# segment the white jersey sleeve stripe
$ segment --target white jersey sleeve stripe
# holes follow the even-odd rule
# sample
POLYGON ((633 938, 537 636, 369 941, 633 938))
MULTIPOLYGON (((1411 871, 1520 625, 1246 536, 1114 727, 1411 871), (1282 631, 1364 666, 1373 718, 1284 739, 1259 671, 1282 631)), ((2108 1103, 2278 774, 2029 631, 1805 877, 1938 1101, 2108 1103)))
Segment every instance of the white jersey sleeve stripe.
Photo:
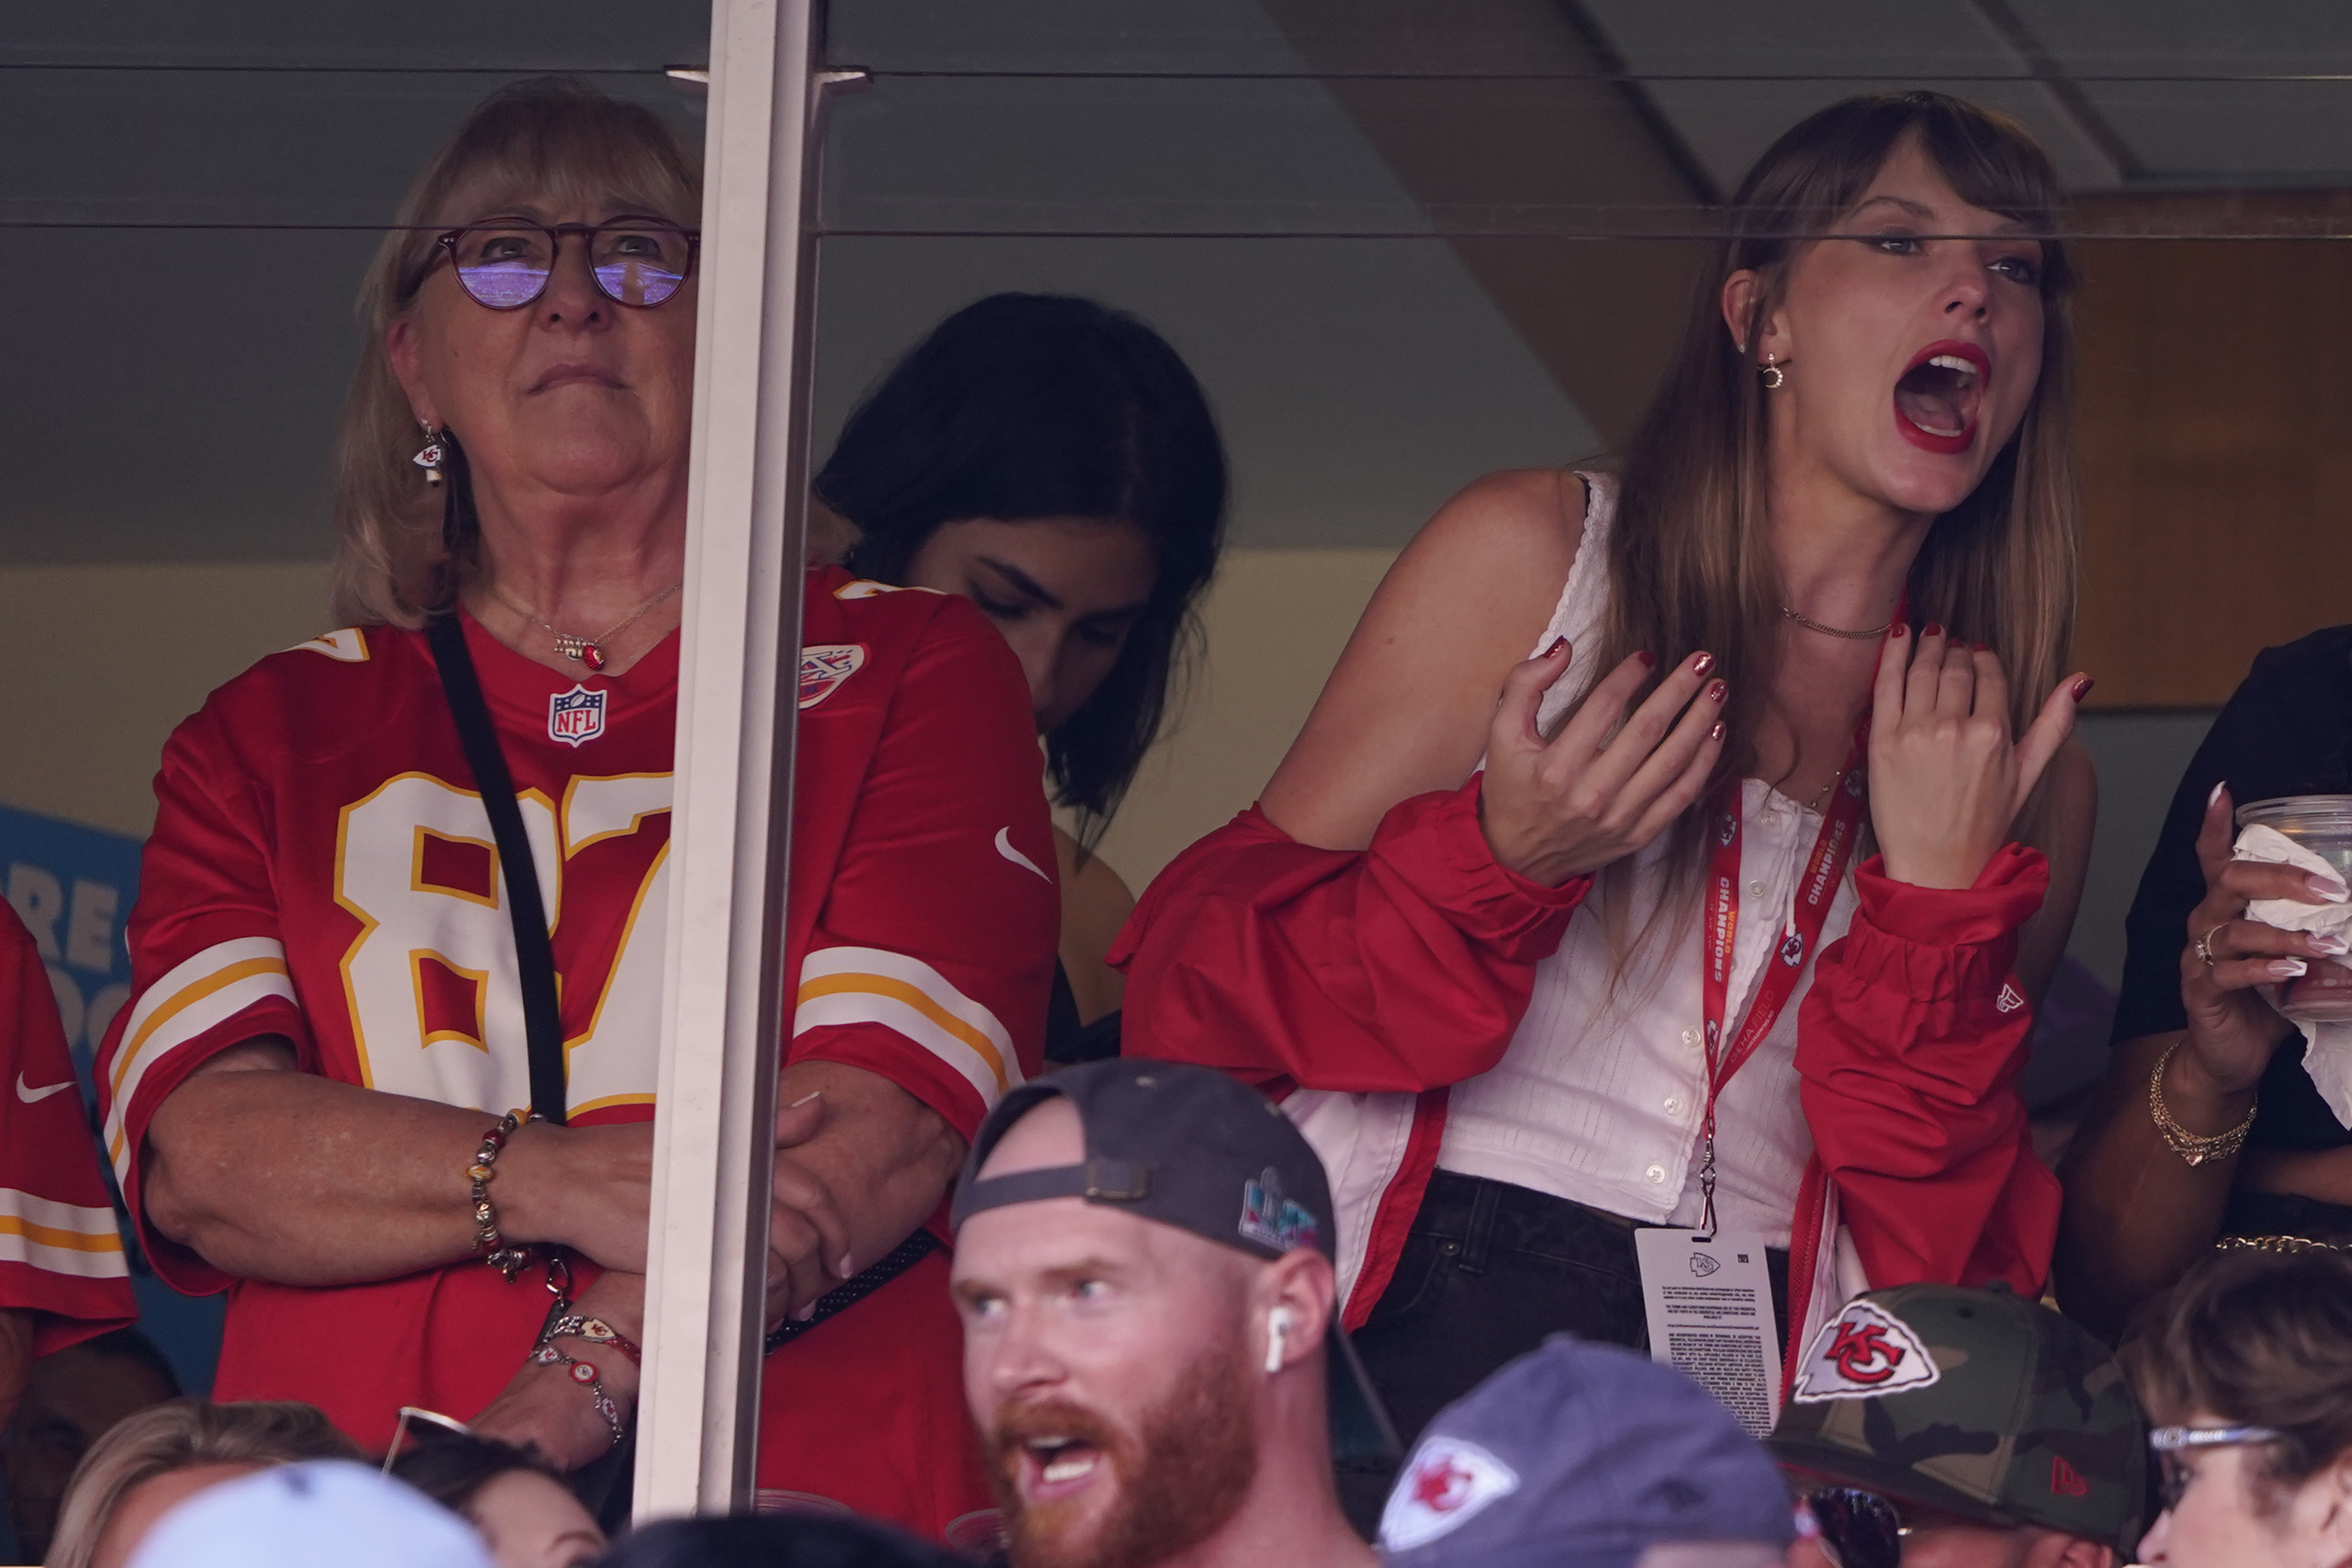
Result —
POLYGON ((35 1227, 82 1237, 103 1238, 120 1246, 115 1210, 110 1207, 92 1207, 68 1204, 15 1188, 0 1187, 0 1223, 12 1218, 35 1227))
POLYGON ((9 1215, 0 1215, 0 1263, 23 1264, 52 1273, 84 1279, 128 1278, 127 1265, 119 1237, 111 1233, 102 1238, 33 1225, 9 1215))
POLYGON ((1010 1035, 989 1009, 961 992, 941 974, 918 958, 881 949, 836 946, 812 953, 804 963, 793 1023, 794 1036, 822 1026, 877 1023, 925 1048, 972 1085, 986 1109, 1024 1079, 1010 1035))
POLYGON ((140 995, 112 1067, 112 1095, 104 1133, 119 1180, 130 1179, 130 1155, 125 1129, 127 1112, 145 1074, 173 1050, 259 1002, 275 998, 295 1000, 281 943, 255 936, 215 945, 176 967, 140 995))

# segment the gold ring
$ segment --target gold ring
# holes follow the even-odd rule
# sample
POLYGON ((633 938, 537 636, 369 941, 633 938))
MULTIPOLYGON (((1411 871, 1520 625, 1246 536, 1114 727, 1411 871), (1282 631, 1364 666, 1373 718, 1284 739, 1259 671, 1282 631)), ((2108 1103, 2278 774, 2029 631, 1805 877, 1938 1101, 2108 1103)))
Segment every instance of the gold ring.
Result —
POLYGON ((2218 962, 2210 947, 2212 937, 2231 922, 2225 921, 2217 924, 2194 943, 2194 952, 2209 969, 2218 962))

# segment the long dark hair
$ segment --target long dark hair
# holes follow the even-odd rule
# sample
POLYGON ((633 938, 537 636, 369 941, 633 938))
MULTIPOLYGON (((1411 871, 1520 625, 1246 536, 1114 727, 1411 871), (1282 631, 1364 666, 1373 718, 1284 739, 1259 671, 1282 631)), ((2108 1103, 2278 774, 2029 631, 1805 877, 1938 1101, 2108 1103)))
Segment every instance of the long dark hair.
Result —
MULTIPOLYGON (((1712 651, 1731 688, 1726 713, 1729 737, 1706 796, 1755 770, 1758 726, 1772 698, 1779 661, 1782 591, 1769 543, 1768 405, 1752 357, 1759 329, 1784 298, 1791 267, 1813 237, 1833 231, 1906 134, 1965 203, 2021 220, 2041 239, 2044 322, 2041 376, 2017 431, 1972 494, 1936 521, 1910 570, 1908 616, 1915 623, 1937 621, 1997 651, 2009 678, 2014 728, 2021 733, 2054 685, 2071 650, 2078 559, 2078 529, 2071 450, 2074 270, 2053 230, 2063 195, 2049 157, 2016 121, 1942 93, 1912 91, 1851 98, 1819 111, 1781 135, 1752 167, 1727 207, 1727 235, 1700 279, 1684 336, 1655 400, 1623 457, 1621 498, 1609 549, 1610 608, 1595 678, 1638 650, 1712 651), (1761 276, 1741 349, 1726 329, 1719 301, 1729 277, 1747 268, 1761 276)), ((1677 822, 1670 866, 1678 892, 1695 890, 1705 835, 1703 804, 1677 822)), ((1619 878, 1604 877, 1604 915, 1623 907, 1619 878)))
POLYGON ((939 526, 956 520, 1079 517, 1134 523, 1150 538, 1158 561, 1153 592, 1113 667, 1091 698, 1045 737, 1048 773, 1057 800, 1078 815, 1082 844, 1097 841, 1163 722, 1175 676, 1198 650, 1196 607, 1222 547, 1228 476, 1215 423, 1197 381, 1169 344, 1137 318, 1079 298, 1006 293, 985 298, 950 316, 898 363, 853 413, 814 486, 818 497, 861 532, 846 563, 863 577, 902 583, 914 556, 939 526))

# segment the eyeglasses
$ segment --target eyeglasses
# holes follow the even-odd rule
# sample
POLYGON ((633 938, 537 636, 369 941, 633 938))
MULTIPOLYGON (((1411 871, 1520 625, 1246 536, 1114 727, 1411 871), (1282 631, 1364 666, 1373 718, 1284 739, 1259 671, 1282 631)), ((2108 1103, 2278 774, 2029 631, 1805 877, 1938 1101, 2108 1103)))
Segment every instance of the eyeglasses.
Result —
POLYGON ((2168 1511, 2178 1506, 2194 1473, 2180 1467, 2176 1456, 2184 1451, 2250 1445, 2282 1440, 2285 1435, 2271 1427, 2241 1425, 2206 1427, 2181 1426, 2158 1427, 2149 1432, 2148 1442, 2158 1460, 2158 1500, 2161 1509, 2168 1511))
POLYGON ((1809 1493, 1804 1501, 1819 1529, 1819 1542, 1827 1557, 1840 1568, 1899 1568, 1906 1539, 1921 1531, 1958 1525, 2002 1528, 2001 1521, 1966 1519, 1896 1501, 1864 1489, 1826 1485, 1809 1493))
POLYGON ((530 305, 544 295, 564 237, 583 235, 592 275, 598 291, 616 303, 644 309, 660 306, 675 295, 690 274, 698 246, 699 234, 646 218, 626 218, 598 225, 544 225, 512 220, 446 231, 435 242, 449 256, 460 285, 474 301, 495 310, 515 310, 530 305))

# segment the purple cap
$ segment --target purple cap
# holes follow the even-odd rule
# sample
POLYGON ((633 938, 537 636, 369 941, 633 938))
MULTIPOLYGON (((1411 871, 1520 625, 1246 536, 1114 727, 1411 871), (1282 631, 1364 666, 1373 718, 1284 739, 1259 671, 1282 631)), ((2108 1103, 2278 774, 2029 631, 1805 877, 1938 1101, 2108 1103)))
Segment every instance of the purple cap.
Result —
POLYGON ((1630 1568, 1651 1547, 1678 1542, 1750 1542, 1783 1551, 1794 1538, 1793 1507, 1787 1484, 1770 1458, 1720 1403, 1680 1373, 1631 1351, 1559 1335, 1509 1364, 1438 1415, 1418 1442, 1384 1509, 1379 1543, 1390 1568, 1630 1568))

